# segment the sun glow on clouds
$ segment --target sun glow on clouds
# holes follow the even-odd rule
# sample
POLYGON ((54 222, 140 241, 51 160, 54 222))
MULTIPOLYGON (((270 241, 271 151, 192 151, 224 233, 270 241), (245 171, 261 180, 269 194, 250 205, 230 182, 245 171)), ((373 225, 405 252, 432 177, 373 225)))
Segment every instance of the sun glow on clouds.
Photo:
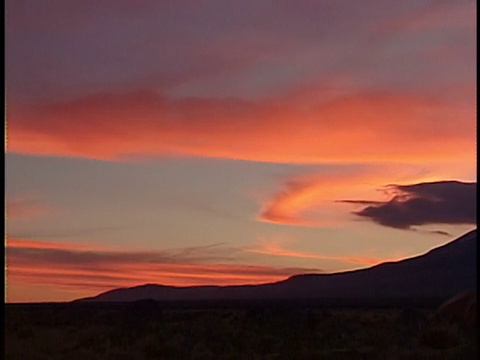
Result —
POLYGON ((211 247, 198 248, 193 251, 191 247, 185 251, 170 251, 154 252, 124 251, 49 242, 42 242, 19 239, 8 239, 7 244, 7 290, 8 302, 43 301, 49 299, 50 287, 63 291, 66 297, 62 301, 75 299, 79 290, 87 292, 89 296, 95 295, 99 292, 109 290, 113 288, 135 286, 142 283, 153 283, 180 286, 203 285, 224 285, 255 284, 279 281, 295 274, 307 272, 318 272, 318 269, 306 268, 290 268, 232 263, 230 258, 218 259, 214 263, 208 259, 212 254, 211 247), (21 297, 22 285, 26 286, 38 284, 46 285, 44 292, 36 290, 38 298, 32 300, 21 297), (9 293, 8 288, 11 284, 15 292, 9 293))
POLYGON ((267 200, 257 216, 258 221, 289 225, 328 227, 344 223, 346 216, 345 205, 336 203, 338 200, 350 197, 369 199, 373 201, 384 201, 388 199, 390 194, 382 190, 386 181, 390 182, 394 180, 403 183, 442 180, 442 175, 420 175, 412 171, 408 166, 392 165, 385 165, 377 167, 368 167, 362 170, 349 171, 345 172, 334 171, 329 173, 316 173, 293 176, 284 180, 283 188, 267 200))
MULTIPOLYGON (((473 182, 476 161, 475 58, 475 0, 445 1, 313 1, 281 2, 274 8, 260 0, 203 4, 196 2, 100 2, 93 13, 89 3, 52 1, 46 3, 7 1, 7 53, 6 66, 8 94, 6 152, 29 155, 66 157, 69 164, 77 163, 70 158, 82 158, 129 163, 111 166, 128 167, 139 160, 168 157, 195 157, 283 164, 293 171, 260 194, 260 207, 241 216, 258 221, 244 224, 249 230, 276 225, 337 228, 340 233, 359 220, 410 230, 413 221, 399 212, 414 214, 421 226, 437 225, 438 219, 456 224, 447 205, 442 216, 430 202, 424 202, 423 211, 411 201, 399 201, 381 190, 388 184, 410 185, 449 179, 473 182), (354 213, 351 206, 363 207, 354 213), (393 213, 394 222, 385 217, 393 213)), ((308 270, 234 264, 235 258, 220 246, 153 251, 118 249, 16 239, 9 239, 7 248, 12 301, 27 299, 45 300, 57 296, 65 300, 117 287, 149 282, 181 285, 254 283, 273 281, 308 270)), ((101 221, 99 201, 107 214, 115 214, 115 196, 95 197, 87 188, 55 187, 44 175, 51 170, 47 166, 34 177, 28 172, 15 174, 10 191, 29 191, 40 188, 39 196, 7 196, 7 212, 10 228, 22 229, 22 233, 38 237, 38 224, 55 224, 52 216, 60 213, 78 229, 86 219, 75 198, 87 201, 92 215, 101 221), (72 214, 55 209, 53 193, 60 197, 68 192, 72 214)), ((258 254, 296 259, 333 260, 365 265, 375 264, 379 258, 335 256, 291 249, 281 242, 264 241, 249 249, 236 245, 252 258, 258 254)), ((183 239, 190 237, 191 218, 183 212, 171 224, 183 239)), ((255 174, 241 191, 255 194, 264 174, 255 174)), ((195 180, 206 171, 190 169, 182 175, 191 180, 192 193, 200 188, 195 180)), ((120 189, 112 169, 105 166, 105 178, 120 189)), ((238 205, 235 197, 218 192, 240 212, 246 208, 238 205)), ((313 229, 283 228, 303 235, 313 229)), ((122 193, 137 196, 131 188, 142 185, 135 183, 122 193)), ((167 244, 168 236, 144 232, 149 239, 160 235, 167 244)), ((193 202, 209 202, 204 193, 193 202)), ((160 203, 156 209, 161 212, 171 204, 160 203)), ((205 239, 213 234, 205 229, 205 239)))
POLYGON ((133 156, 181 155, 287 163, 308 163, 374 161, 420 162, 445 160, 462 157, 468 161, 472 157, 474 146, 474 110, 458 104, 449 104, 421 97, 401 94, 363 93, 341 97, 326 103, 319 101, 306 107, 293 100, 268 100, 253 102, 236 99, 193 99, 172 100, 147 91, 124 94, 100 94, 64 103, 58 103, 28 108, 9 108, 8 151, 28 154, 85 157, 108 160, 119 160, 133 156))
POLYGON ((259 242, 257 246, 245 249, 249 252, 273 256, 287 257, 305 259, 333 260, 364 265, 375 265, 387 260, 365 256, 334 256, 324 255, 307 252, 296 251, 283 247, 286 241, 281 239, 267 239, 259 242))

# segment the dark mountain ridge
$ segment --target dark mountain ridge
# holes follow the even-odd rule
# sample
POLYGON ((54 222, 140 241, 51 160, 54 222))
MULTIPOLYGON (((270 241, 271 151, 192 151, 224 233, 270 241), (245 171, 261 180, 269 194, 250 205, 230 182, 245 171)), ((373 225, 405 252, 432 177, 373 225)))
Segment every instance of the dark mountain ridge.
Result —
POLYGON ((445 299, 465 290, 477 288, 476 267, 476 251, 477 233, 475 229, 454 240, 422 255, 394 262, 387 262, 365 269, 329 274, 309 274, 295 275, 283 281, 268 284, 227 286, 197 286, 181 287, 149 284, 128 288, 115 289, 91 298, 76 300, 82 302, 120 302, 150 299, 161 301, 237 300, 291 300, 348 298, 361 300, 398 298, 409 299, 432 298, 445 299))

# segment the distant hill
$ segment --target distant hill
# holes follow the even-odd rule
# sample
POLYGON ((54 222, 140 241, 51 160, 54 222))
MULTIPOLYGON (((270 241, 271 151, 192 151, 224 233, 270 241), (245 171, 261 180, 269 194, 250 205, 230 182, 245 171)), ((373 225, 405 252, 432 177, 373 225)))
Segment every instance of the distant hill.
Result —
POLYGON ((109 291, 94 297, 76 300, 82 302, 124 302, 151 299, 161 301, 224 300, 274 300, 319 299, 332 299, 345 298, 362 300, 395 298, 410 299, 432 298, 445 299, 467 289, 476 289, 476 261, 477 233, 476 229, 443 246, 434 249, 422 255, 395 262, 387 262, 366 269, 330 274, 306 274, 293 276, 283 281, 269 284, 236 286, 208 286, 178 287, 149 284, 130 288, 122 288, 109 291))

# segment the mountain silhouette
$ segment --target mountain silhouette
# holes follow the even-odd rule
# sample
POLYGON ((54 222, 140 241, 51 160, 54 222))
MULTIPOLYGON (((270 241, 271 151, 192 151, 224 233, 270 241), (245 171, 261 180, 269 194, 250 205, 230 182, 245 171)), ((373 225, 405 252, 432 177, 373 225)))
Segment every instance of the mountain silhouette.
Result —
POLYGON ((365 269, 329 274, 308 274, 296 275, 280 282, 256 285, 224 286, 200 286, 180 287, 149 284, 128 288, 121 288, 102 293, 94 297, 76 300, 83 302, 120 302, 150 299, 161 301, 224 300, 287 300, 310 299, 355 299, 359 300, 378 299, 417 299, 428 298, 445 299, 468 289, 476 289, 476 253, 477 231, 475 229, 442 246, 433 249, 422 255, 394 262, 387 262, 365 269))

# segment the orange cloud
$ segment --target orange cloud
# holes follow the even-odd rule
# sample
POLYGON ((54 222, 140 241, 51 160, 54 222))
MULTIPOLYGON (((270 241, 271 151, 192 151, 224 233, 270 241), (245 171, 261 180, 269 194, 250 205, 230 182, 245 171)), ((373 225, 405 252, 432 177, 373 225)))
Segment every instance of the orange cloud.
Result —
POLYGON ((391 194, 378 190, 383 188, 385 184, 393 181, 401 183, 443 180, 440 175, 427 175, 414 172, 408 166, 390 165, 383 165, 378 167, 366 167, 362 169, 352 169, 348 171, 337 171, 322 173, 313 173, 294 176, 285 180, 280 190, 264 203, 256 219, 260 221, 281 224, 304 226, 335 226, 338 222, 337 214, 345 214, 345 207, 337 203, 337 200, 350 197, 357 198, 367 198, 372 199, 372 193, 376 193, 372 200, 386 201, 391 194))
POLYGON ((56 242, 41 241, 12 238, 8 238, 6 243, 8 247, 15 248, 19 248, 42 249, 54 249, 77 250, 92 250, 91 246, 85 246, 73 244, 68 244, 56 242))
POLYGON ((316 206, 325 198, 321 195, 325 193, 324 182, 314 178, 311 180, 304 176, 289 180, 284 184, 284 189, 276 194, 262 209, 257 219, 261 221, 283 224, 307 226, 315 226, 328 225, 329 222, 319 220, 315 221, 310 221, 300 217, 299 215, 303 210, 316 206))
POLYGON ((15 294, 20 293, 18 287, 42 284, 45 288, 43 294, 36 292, 41 301, 49 301, 49 291, 52 289, 70 292, 73 300, 79 291, 89 292, 90 296, 113 288, 133 286, 145 283, 154 283, 179 286, 200 285, 225 285, 254 284, 278 281, 295 274, 309 272, 318 272, 318 269, 296 268, 284 268, 228 263, 229 258, 225 256, 223 262, 217 257, 218 262, 212 263, 209 258, 212 254, 212 247, 195 248, 165 251, 121 251, 48 242, 41 242, 19 239, 8 239, 7 244, 7 286, 12 285, 15 289, 13 297, 8 297, 8 302, 24 301, 20 298, 16 298, 15 294))
MULTIPOLYGON (((198 156, 284 163, 309 163, 375 161, 421 162, 430 161, 446 161, 460 158, 473 163, 475 142, 475 109, 462 104, 449 104, 412 95, 365 93, 341 97, 327 102, 316 101, 306 104, 295 97, 259 102, 250 102, 237 99, 192 99, 172 100, 147 91, 124 94, 100 94, 68 102, 25 108, 10 105, 7 115, 8 152, 42 155, 85 157, 108 160, 120 160, 140 156, 176 155, 181 156, 198 156)), ((310 98, 320 99, 322 94, 313 94, 310 98)))
POLYGON ((7 198, 6 211, 6 216, 10 218, 18 218, 42 216, 48 214, 52 213, 52 209, 43 204, 39 199, 30 195, 24 194, 11 197, 7 198))
POLYGON ((281 244, 277 241, 262 241, 258 246, 245 249, 246 251, 256 253, 273 256, 289 257, 307 259, 334 260, 365 265, 369 265, 373 266, 386 261, 385 259, 381 259, 370 257, 354 256, 350 257, 346 256, 337 256, 323 255, 307 252, 303 252, 287 249, 281 246, 281 244))

